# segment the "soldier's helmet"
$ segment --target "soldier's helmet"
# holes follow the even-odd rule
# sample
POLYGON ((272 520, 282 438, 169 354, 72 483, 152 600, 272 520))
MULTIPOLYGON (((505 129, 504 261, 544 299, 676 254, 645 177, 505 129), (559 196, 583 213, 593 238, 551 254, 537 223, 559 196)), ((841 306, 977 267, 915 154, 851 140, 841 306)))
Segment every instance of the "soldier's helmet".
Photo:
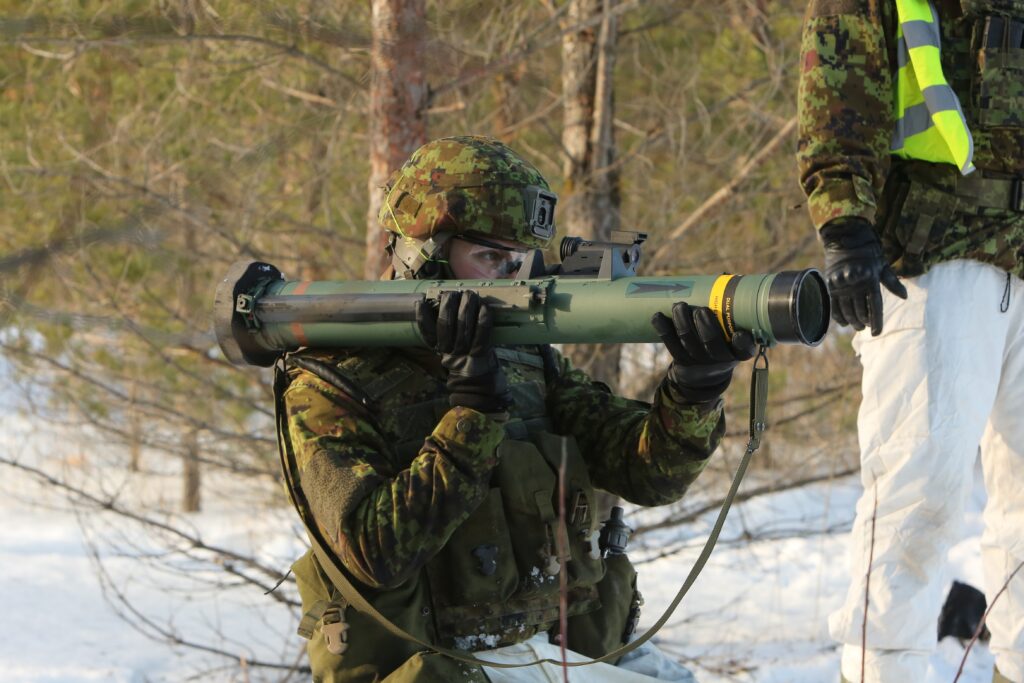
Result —
POLYGON ((397 277, 435 277, 439 271, 436 265, 443 261, 447 242, 452 236, 468 234, 514 241, 529 248, 544 248, 555 235, 554 209, 557 198, 542 175, 535 167, 498 140, 480 136, 459 136, 434 140, 420 147, 402 167, 392 175, 384 189, 385 196, 378 220, 390 234, 389 248, 397 277))

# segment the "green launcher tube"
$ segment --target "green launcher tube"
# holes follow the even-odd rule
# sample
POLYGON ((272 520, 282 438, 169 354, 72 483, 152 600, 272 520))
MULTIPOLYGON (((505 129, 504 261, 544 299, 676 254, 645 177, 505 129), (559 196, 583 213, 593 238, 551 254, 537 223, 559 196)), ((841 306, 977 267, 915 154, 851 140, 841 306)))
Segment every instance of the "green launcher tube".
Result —
POLYGON ((425 345, 417 330, 414 315, 416 302, 438 298, 443 291, 473 289, 485 298, 495 315, 494 342, 500 345, 560 343, 630 343, 659 341, 650 319, 657 311, 670 315, 673 304, 681 301, 714 309, 728 337, 740 329, 748 330, 762 344, 791 343, 818 345, 827 331, 829 318, 828 293, 821 275, 813 269, 754 275, 687 275, 652 277, 630 276, 611 279, 554 276, 517 280, 287 281, 273 265, 255 262, 236 262, 218 288, 215 303, 215 330, 222 349, 231 362, 268 366, 282 353, 304 347, 319 348, 380 346, 408 347, 425 345))

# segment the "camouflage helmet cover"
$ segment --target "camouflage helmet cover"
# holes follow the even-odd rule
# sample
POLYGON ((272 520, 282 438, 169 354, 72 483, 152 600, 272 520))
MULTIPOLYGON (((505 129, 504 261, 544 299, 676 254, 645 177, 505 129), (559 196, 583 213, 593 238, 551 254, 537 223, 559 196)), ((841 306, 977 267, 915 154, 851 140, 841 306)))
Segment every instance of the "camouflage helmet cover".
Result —
POLYGON ((553 211, 556 198, 545 179, 536 168, 498 140, 481 136, 459 136, 434 140, 420 147, 390 179, 385 188, 385 199, 378 218, 384 229, 406 239, 424 241, 442 233, 452 235, 472 233, 514 241, 532 248, 544 248, 554 235, 553 211))

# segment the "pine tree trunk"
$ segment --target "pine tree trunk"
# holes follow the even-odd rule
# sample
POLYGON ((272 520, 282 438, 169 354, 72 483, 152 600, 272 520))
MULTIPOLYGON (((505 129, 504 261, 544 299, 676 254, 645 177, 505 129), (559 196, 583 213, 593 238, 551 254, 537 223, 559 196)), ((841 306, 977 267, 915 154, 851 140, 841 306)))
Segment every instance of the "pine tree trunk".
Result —
POLYGON ((187 512, 197 512, 201 510, 201 474, 199 458, 199 449, 198 430, 190 429, 185 438, 185 451, 183 465, 183 482, 182 511, 187 512))
POLYGON ((426 142, 426 119, 423 111, 428 92, 423 65, 426 43, 425 0, 372 0, 372 43, 369 127, 370 151, 369 201, 368 205, 364 278, 376 279, 388 264, 384 252, 384 235, 378 223, 377 216, 383 201, 382 188, 390 175, 420 146, 426 142))
POLYGON ((130 385, 129 402, 127 409, 127 415, 129 438, 129 470, 137 473, 141 467, 142 437, 142 422, 140 413, 137 407, 137 403, 139 388, 139 382, 133 380, 130 385))
MULTIPOLYGON (((192 425, 182 425, 185 430, 183 464, 183 485, 182 508, 184 512, 198 512, 201 508, 201 471, 199 459, 199 430, 192 425)), ((196 292, 196 270, 186 268, 183 278, 181 296, 183 319, 189 319, 188 310, 194 300, 196 292)), ((187 255, 197 253, 197 227, 189 222, 185 228, 185 247, 187 255)), ((183 405, 182 414, 187 415, 196 410, 190 403, 191 395, 183 394, 180 399, 183 405)))
MULTIPOLYGON (((594 27, 563 37, 563 70, 564 122, 562 140, 565 153, 564 172, 566 184, 559 202, 559 223, 562 234, 602 240, 620 227, 620 207, 619 176, 615 166, 613 73, 615 62, 617 23, 616 18, 607 16, 618 0, 570 0, 565 22, 571 26, 605 13, 604 21, 594 27)), ((620 345, 566 345, 565 351, 576 366, 586 371, 594 379, 605 383, 615 391, 619 385, 620 345)))
MULTIPOLYGON (((565 20, 570 26, 605 12, 605 19, 595 27, 563 37, 563 73, 564 119, 562 141, 566 156, 564 164, 565 188, 559 199, 559 221, 561 234, 601 240, 620 227, 620 205, 619 178, 615 166, 613 78, 617 27, 615 18, 606 16, 617 0, 571 0, 565 20)), ((608 385, 614 393, 618 388, 621 346, 614 344, 586 345, 565 345, 564 350, 575 366, 584 370, 594 379, 608 385)), ((616 496, 601 491, 596 502, 599 518, 603 520, 617 500, 616 496)))

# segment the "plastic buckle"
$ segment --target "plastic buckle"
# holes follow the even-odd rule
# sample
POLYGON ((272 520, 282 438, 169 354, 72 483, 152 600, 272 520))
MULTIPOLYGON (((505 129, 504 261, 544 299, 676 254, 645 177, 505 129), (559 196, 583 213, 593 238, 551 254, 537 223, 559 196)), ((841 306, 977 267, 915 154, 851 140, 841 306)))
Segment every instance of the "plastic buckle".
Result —
POLYGON ((348 649, 347 637, 347 632, 349 628, 349 624, 345 621, 341 609, 331 609, 323 614, 321 630, 325 640, 328 651, 332 654, 340 656, 348 649))
POLYGON ((590 520, 589 509, 589 505, 587 501, 586 493, 582 490, 577 490, 574 496, 573 506, 569 522, 572 526, 581 527, 588 524, 590 520))
POLYGON ((645 604, 642 595, 634 589, 634 593, 630 608, 627 615, 626 624, 622 637, 622 643, 628 643, 630 638, 636 631, 641 614, 641 607, 645 604))

